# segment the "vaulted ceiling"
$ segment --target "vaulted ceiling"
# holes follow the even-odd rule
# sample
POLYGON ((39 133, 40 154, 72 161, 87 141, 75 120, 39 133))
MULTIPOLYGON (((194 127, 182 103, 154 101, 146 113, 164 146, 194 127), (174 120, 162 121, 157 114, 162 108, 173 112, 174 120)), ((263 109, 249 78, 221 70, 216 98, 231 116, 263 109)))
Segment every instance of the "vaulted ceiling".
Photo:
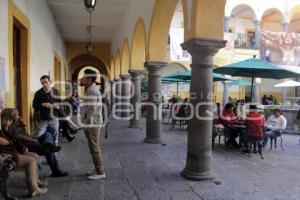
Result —
MULTIPOLYGON (((68 41, 88 41, 88 34, 87 27, 89 24, 89 14, 84 8, 84 4, 83 0, 47 0, 49 5, 53 12, 57 23, 65 40, 68 41)), ((95 11, 94 10, 92 20, 93 32, 93 42, 110 42, 122 21, 122 19, 126 12, 129 7, 129 0, 98 0, 95 11)))

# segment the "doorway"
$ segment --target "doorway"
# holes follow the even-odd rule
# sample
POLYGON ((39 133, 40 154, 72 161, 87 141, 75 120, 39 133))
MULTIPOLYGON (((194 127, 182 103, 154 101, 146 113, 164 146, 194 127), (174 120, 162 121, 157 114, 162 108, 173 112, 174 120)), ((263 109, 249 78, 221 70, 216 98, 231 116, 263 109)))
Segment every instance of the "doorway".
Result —
POLYGON ((22 117, 22 95, 20 90, 22 85, 22 79, 21 75, 22 67, 21 59, 22 61, 21 48, 22 39, 21 36, 21 28, 15 25, 13 27, 13 59, 14 83, 14 95, 15 97, 14 102, 14 106, 19 112, 22 117))

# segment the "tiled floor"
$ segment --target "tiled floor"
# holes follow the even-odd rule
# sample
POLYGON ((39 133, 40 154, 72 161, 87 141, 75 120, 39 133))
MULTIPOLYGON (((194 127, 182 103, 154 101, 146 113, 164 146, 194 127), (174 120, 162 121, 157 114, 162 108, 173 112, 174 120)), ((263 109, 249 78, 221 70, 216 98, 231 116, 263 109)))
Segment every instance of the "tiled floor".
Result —
MULTIPOLYGON (((66 178, 49 178, 49 169, 45 164, 40 174, 49 184, 49 193, 36 199, 59 200, 90 200, 94 199, 121 200, 133 200, 137 199, 146 200, 165 200, 169 199, 176 200, 191 200, 195 199, 208 200, 288 200, 300 200, 300 146, 298 142, 299 136, 284 135, 284 142, 285 151, 278 150, 264 151, 265 160, 261 160, 259 156, 255 155, 249 159, 245 154, 229 149, 225 149, 224 145, 216 145, 213 154, 213 168, 220 185, 210 181, 202 182, 195 182, 186 180, 180 176, 180 171, 184 168, 186 153, 186 132, 170 131, 168 125, 163 127, 163 137, 166 145, 156 144, 157 145, 142 144, 145 136, 145 125, 144 130, 128 129, 126 121, 113 121, 109 130, 109 137, 106 141, 102 133, 102 146, 107 179, 99 181, 87 181, 85 173, 92 168, 87 143, 82 133, 74 141, 68 144, 62 137, 61 142, 63 150, 59 155, 60 163, 63 169, 69 172, 70 176, 66 178)), ((18 172, 10 178, 11 193, 21 198, 27 196, 23 174, 18 172)))

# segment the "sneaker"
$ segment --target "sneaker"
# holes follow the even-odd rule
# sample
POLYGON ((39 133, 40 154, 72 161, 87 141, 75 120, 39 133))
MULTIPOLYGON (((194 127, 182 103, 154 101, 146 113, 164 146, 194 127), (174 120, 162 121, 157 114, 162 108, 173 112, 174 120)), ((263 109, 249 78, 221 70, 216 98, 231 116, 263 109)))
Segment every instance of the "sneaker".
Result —
POLYGON ((53 174, 52 172, 51 177, 63 177, 68 176, 68 173, 67 172, 59 171, 54 173, 53 174))
POLYGON ((92 171, 88 171, 87 174, 89 176, 95 175, 96 173, 96 171, 94 170, 90 170, 92 171))
POLYGON ((103 173, 104 174, 96 174, 96 173, 93 175, 88 176, 89 181, 90 180, 94 180, 105 179, 106 177, 107 176, 103 173))
POLYGON ((29 195, 32 197, 36 197, 40 195, 45 194, 48 192, 47 188, 39 188, 41 187, 38 188, 29 195))

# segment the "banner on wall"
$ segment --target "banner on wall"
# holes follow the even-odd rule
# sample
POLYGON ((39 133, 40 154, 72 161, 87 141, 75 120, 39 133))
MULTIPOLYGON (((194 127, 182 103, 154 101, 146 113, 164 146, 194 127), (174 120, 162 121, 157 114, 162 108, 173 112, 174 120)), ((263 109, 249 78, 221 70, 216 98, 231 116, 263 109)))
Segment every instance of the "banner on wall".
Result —
POLYGON ((184 29, 182 28, 171 28, 170 31, 170 51, 171 61, 190 61, 190 56, 188 52, 184 50, 182 50, 181 45, 184 41, 184 29))
POLYGON ((275 64, 286 66, 299 66, 300 68, 300 34, 296 33, 286 32, 279 32, 263 31, 260 35, 260 55, 261 59, 271 62, 275 64))
POLYGON ((4 61, 5 61, 3 57, 2 59, 0 56, 0 110, 4 109, 5 105, 5 70, 4 61))

